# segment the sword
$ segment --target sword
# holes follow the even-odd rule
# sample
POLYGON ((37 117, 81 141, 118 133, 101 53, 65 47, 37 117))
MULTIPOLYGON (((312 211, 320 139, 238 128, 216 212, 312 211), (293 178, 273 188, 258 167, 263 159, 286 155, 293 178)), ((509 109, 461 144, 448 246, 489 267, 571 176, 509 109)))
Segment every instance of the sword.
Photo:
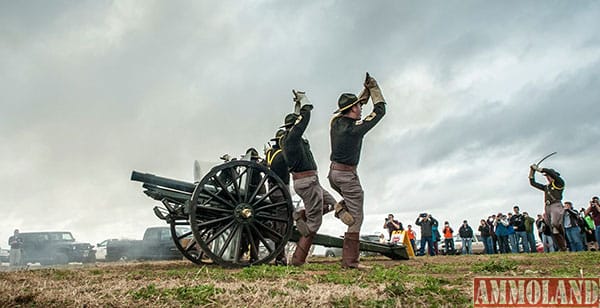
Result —
POLYGON ((542 159, 535 165, 539 167, 542 162, 548 158, 556 154, 557 154, 557 152, 553 152, 549 154, 542 158, 542 159))

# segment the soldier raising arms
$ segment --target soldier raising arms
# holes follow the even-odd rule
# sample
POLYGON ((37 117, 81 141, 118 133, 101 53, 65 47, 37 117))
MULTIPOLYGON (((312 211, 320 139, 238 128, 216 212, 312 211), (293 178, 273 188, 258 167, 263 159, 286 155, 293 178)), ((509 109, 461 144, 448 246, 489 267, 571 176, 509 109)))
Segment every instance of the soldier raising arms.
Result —
POLYGON ((334 204, 335 201, 331 195, 323 189, 319 182, 317 171, 317 165, 315 161, 308 141, 302 137, 310 121, 311 111, 313 107, 308 101, 304 93, 294 91, 295 96, 294 100, 301 103, 301 107, 299 111, 299 115, 291 114, 286 116, 284 126, 288 130, 283 141, 283 151, 286 163, 292 174, 294 189, 303 201, 305 209, 298 213, 295 213, 294 217, 298 231, 302 235, 298 242, 291 261, 291 265, 298 266, 304 264, 314 237, 322 223, 322 216, 325 211, 324 204, 334 204))
POLYGON ((343 198, 336 206, 336 214, 348 227, 344 236, 342 256, 342 267, 349 268, 359 268, 359 245, 359 235, 364 216, 363 204, 364 200, 364 193, 356 169, 359 162, 363 136, 378 123, 386 113, 385 102, 376 80, 367 73, 363 91, 358 97, 350 93, 344 93, 339 97, 337 115, 332 119, 330 128, 331 148, 329 180, 333 189, 340 193, 343 198), (362 106, 367 103, 369 95, 374 103, 373 111, 366 118, 362 119, 362 106))

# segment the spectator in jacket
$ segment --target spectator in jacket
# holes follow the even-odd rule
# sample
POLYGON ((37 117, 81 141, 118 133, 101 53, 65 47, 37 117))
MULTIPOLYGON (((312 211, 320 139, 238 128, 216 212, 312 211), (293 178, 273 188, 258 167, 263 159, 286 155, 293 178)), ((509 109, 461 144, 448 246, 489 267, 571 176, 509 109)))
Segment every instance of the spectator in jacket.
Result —
POLYGON ((594 196, 590 202, 590 203, 589 207, 585 210, 585 215, 590 215, 593 219, 595 226, 595 237, 596 241, 600 247, 600 202, 598 197, 594 196))
POLYGON ((498 240, 497 236, 495 232, 495 227, 496 215, 492 215, 488 217, 487 223, 490 229, 490 233, 492 241, 492 243, 493 253, 496 254, 498 253, 498 240))
POLYGON ((442 231, 444 238, 445 254, 454 254, 454 248, 453 233, 453 229, 449 226, 449 222, 445 221, 444 225, 444 229, 442 231))
POLYGON ((513 209, 514 214, 511 216, 509 221, 513 228, 515 233, 515 247, 513 247, 513 253, 519 253, 520 251, 519 245, 522 244, 522 252, 529 252, 529 246, 524 222, 524 218, 520 211, 519 206, 515 205, 513 209))
POLYGON ((432 229, 433 225, 438 225, 438 222, 431 215, 426 213, 420 214, 415 223, 416 225, 420 226, 421 230, 421 240, 420 244, 419 255, 424 255, 424 250, 426 243, 428 247, 428 251, 431 256, 434 256, 435 254, 433 246, 433 231, 432 229))
POLYGON ((22 262, 22 254, 21 250, 23 245, 23 240, 21 237, 18 229, 15 229, 13 235, 9 237, 8 244, 10 245, 9 264, 11 267, 20 266, 22 262))
POLYGON ((540 224, 540 220, 542 220, 543 219, 541 214, 537 214, 537 219, 535 221, 536 227, 538 232, 538 236, 541 241, 542 239, 542 232, 540 224))
POLYGON ((437 224, 433 224, 435 225, 432 225, 432 240, 433 244, 434 254, 437 255, 439 254, 439 242, 441 241, 441 237, 440 233, 438 229, 438 225, 437 224))
POLYGON ((581 238, 580 236, 581 230, 579 226, 579 214, 574 210, 570 201, 566 201, 564 204, 564 209, 563 224, 569 245, 571 251, 575 252, 583 250, 583 245, 581 242, 581 238))
POLYGON ((587 246, 588 246, 588 250, 592 250, 593 251, 597 250, 597 245, 594 232, 595 228, 595 225, 593 219, 590 215, 585 215, 585 208, 584 211, 584 218, 583 218, 586 223, 585 233, 587 246))
POLYGON ((461 237, 462 245, 462 254, 472 254, 472 246, 473 230, 468 224, 467 220, 464 220, 462 225, 459 229, 459 236, 461 237))
POLYGON ((579 212, 581 233, 580 234, 581 240, 583 247, 584 251, 588 251, 588 243, 587 236, 591 230, 591 234, 593 234, 593 229, 590 229, 590 228, 585 219, 585 208, 581 208, 579 212))
POLYGON ((511 212, 506 218, 507 222, 509 222, 508 226, 506 227, 508 236, 508 239, 510 247, 510 252, 514 253, 518 253, 519 250, 513 225, 510 224, 510 219, 512 216, 511 212))
POLYGON ((482 219, 480 222, 480 226, 479 226, 478 230, 480 233, 482 240, 484 244, 485 252, 487 254, 493 254, 494 252, 492 246, 492 241, 491 237, 490 228, 486 220, 482 219))
POLYGON ((527 236, 527 240, 529 244, 529 250, 532 254, 533 253, 537 252, 534 230, 535 220, 531 217, 529 216, 527 212, 523 212, 524 221, 526 236, 527 236))
POLYGON ((508 231, 509 223, 505 215, 499 213, 496 218, 496 220, 494 224, 498 241, 499 249, 498 247, 500 253, 505 254, 510 252, 510 249, 508 237, 508 231))
POLYGON ((416 255, 416 234, 414 230, 412 229, 412 225, 408 225, 406 230, 408 238, 409 238, 413 251, 416 255))
POLYGON ((541 238, 543 246, 544 252, 553 252, 555 251, 554 242, 552 236, 552 231, 550 225, 549 227, 546 221, 547 221, 542 215, 538 215, 538 220, 536 221, 536 225, 538 229, 541 233, 541 238))
POLYGON ((402 224, 397 220, 395 220, 393 214, 389 214, 384 223, 383 228, 388 230, 389 235, 389 239, 391 242, 392 233, 395 231, 402 231, 404 230, 402 224))

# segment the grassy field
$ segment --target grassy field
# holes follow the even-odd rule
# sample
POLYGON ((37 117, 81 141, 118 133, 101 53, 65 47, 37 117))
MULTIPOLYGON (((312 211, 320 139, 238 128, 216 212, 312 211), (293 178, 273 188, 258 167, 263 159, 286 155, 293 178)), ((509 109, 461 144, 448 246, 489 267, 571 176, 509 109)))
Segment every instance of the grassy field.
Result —
POLYGON ((372 269, 364 271, 340 269, 339 258, 314 257, 307 265, 298 268, 294 267, 259 266, 241 269, 225 269, 214 265, 199 267, 187 261, 159 262, 100 263, 95 265, 76 268, 56 268, 0 272, 0 307, 63 307, 67 306, 92 307, 223 307, 447 307, 471 307, 473 277, 480 276, 571 277, 598 277, 600 273, 600 252, 577 253, 530 254, 481 256, 443 256, 414 258, 408 261, 392 261, 383 257, 363 258, 363 264, 372 265, 372 269))

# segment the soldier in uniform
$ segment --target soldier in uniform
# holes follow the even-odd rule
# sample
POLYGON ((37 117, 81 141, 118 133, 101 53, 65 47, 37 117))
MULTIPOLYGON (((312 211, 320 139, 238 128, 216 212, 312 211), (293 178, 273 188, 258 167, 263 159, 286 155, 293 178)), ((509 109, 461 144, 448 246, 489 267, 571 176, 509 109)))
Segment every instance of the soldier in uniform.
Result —
MULTIPOLYGON (((265 151, 265 162, 268 168, 274 172, 283 182, 285 184, 285 188, 288 189, 290 176, 287 165, 285 161, 281 144, 286 132, 284 129, 279 129, 276 133, 275 137, 272 139, 273 145, 265 151)), ((285 201, 283 195, 280 190, 275 190, 269 197, 272 203, 275 203, 285 201)), ((275 264, 278 265, 286 265, 287 261, 285 255, 285 249, 276 257, 275 264)), ((275 230, 283 234, 285 231, 285 223, 275 223, 275 230)), ((279 212, 275 214, 279 217, 286 217, 286 212, 279 212)), ((271 182, 271 178, 269 178, 269 186, 276 186, 277 184, 271 182)))
POLYGON ((336 206, 336 216, 342 220, 348 227, 344 236, 342 256, 342 267, 349 268, 359 268, 359 235, 364 216, 363 211, 364 193, 356 170, 359 161, 363 137, 370 130, 381 120, 385 113, 385 101, 376 80, 367 73, 363 91, 358 97, 350 93, 344 93, 339 97, 337 115, 331 120, 330 134, 331 144, 330 169, 328 178, 333 189, 340 193, 343 198, 336 206), (373 111, 363 120, 362 115, 362 106, 367 103, 369 95, 374 103, 373 111))
POLYGON ((530 166, 529 180, 530 185, 540 190, 544 191, 545 207, 545 213, 544 217, 546 225, 552 228, 552 236, 559 249, 563 252, 567 250, 565 238, 565 230, 563 224, 563 220, 564 208, 561 200, 562 200, 565 183, 558 172, 553 169, 541 168, 534 164, 530 166), (544 174, 548 182, 546 186, 535 181, 535 171, 537 171, 544 174))
POLYGON ((333 197, 323 189, 319 182, 317 171, 317 165, 312 154, 308 140, 301 138, 308 125, 313 107, 307 100, 306 95, 302 92, 294 92, 295 96, 294 100, 302 104, 298 115, 292 114, 286 116, 284 126, 288 130, 283 142, 283 151, 287 165, 294 181, 294 189, 303 201, 305 209, 295 213, 294 217, 298 231, 302 235, 298 242, 292 258, 291 265, 298 266, 304 264, 314 237, 321 225, 324 208, 324 203, 329 204, 335 204, 333 197))

